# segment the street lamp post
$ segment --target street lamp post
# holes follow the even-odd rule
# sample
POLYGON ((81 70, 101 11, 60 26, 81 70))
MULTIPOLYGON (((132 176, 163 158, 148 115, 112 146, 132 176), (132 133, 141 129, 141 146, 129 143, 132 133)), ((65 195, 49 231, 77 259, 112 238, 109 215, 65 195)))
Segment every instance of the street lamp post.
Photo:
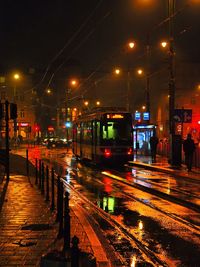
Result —
POLYGON ((146 110, 149 114, 149 117, 148 124, 150 120, 150 50, 149 35, 147 36, 146 53, 146 62, 147 60, 146 64, 147 66, 146 70, 147 68, 146 79, 146 110))
MULTIPOLYGON (((17 73, 16 72, 13 76, 13 77, 15 81, 13 95, 13 103, 16 103, 16 97, 17 93, 16 91, 17 87, 16 83, 19 79, 20 81, 20 75, 17 73)), ((13 120, 14 124, 14 135, 15 145, 17 142, 17 120, 16 118, 13 120)))
POLYGON ((173 165, 180 165, 181 163, 181 157, 178 156, 179 153, 180 155, 180 151, 176 151, 181 149, 176 146, 177 142, 175 134, 175 124, 174 120, 175 104, 175 71, 174 50, 174 20, 175 4, 175 0, 168 0, 168 6, 169 26, 169 124, 170 144, 170 164, 173 165))

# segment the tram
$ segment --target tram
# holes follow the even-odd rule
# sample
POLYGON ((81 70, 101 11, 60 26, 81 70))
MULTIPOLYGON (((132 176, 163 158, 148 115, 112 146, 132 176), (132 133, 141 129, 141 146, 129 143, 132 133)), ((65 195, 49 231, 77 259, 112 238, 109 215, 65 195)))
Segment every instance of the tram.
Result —
POLYGON ((81 159, 85 159, 93 162, 97 164, 114 163, 123 163, 127 162, 133 158, 133 142, 132 119, 132 114, 123 110, 115 108, 100 108, 89 113, 79 116, 73 125, 73 152, 76 157, 81 159))

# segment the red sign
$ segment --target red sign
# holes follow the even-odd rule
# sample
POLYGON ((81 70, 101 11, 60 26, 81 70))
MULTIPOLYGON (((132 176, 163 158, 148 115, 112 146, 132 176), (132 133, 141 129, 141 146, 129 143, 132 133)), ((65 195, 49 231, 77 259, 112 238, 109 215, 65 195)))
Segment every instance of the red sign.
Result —
POLYGON ((54 131, 54 127, 50 126, 48 127, 48 131, 54 131))
POLYGON ((17 124, 19 125, 17 126, 25 127, 29 126, 29 123, 23 122, 25 123, 22 122, 17 124))

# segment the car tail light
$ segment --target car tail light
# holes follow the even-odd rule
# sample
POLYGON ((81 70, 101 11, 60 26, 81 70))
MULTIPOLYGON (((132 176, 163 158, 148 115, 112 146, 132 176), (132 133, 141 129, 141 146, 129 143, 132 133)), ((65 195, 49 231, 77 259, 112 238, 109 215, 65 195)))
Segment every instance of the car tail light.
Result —
POLYGON ((132 155, 133 153, 133 149, 131 148, 129 148, 127 152, 128 155, 132 155))
POLYGON ((111 156, 111 150, 106 148, 105 150, 104 148, 104 156, 108 158, 111 156))

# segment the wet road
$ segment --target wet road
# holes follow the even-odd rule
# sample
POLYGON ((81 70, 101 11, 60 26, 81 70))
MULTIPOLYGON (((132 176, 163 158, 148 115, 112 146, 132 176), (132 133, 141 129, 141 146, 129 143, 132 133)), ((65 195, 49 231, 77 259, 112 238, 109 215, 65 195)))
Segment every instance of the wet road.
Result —
POLYGON ((194 184, 194 182, 184 181, 178 180, 169 175, 140 169, 134 169, 130 172, 117 173, 106 169, 102 171, 71 161, 71 157, 60 150, 34 150, 29 153, 30 158, 39 157, 48 159, 58 165, 57 168, 69 183, 74 186, 76 190, 109 214, 112 218, 158 257, 163 262, 168 266, 199 266, 200 238, 200 216, 198 212, 166 200, 152 194, 131 186, 131 184, 137 183, 149 188, 159 190, 168 194, 174 194, 178 197, 185 198, 189 201, 199 204, 198 193, 199 184, 194 184), (59 165, 63 166, 62 171, 59 165), (123 182, 128 180, 128 184, 123 182))

